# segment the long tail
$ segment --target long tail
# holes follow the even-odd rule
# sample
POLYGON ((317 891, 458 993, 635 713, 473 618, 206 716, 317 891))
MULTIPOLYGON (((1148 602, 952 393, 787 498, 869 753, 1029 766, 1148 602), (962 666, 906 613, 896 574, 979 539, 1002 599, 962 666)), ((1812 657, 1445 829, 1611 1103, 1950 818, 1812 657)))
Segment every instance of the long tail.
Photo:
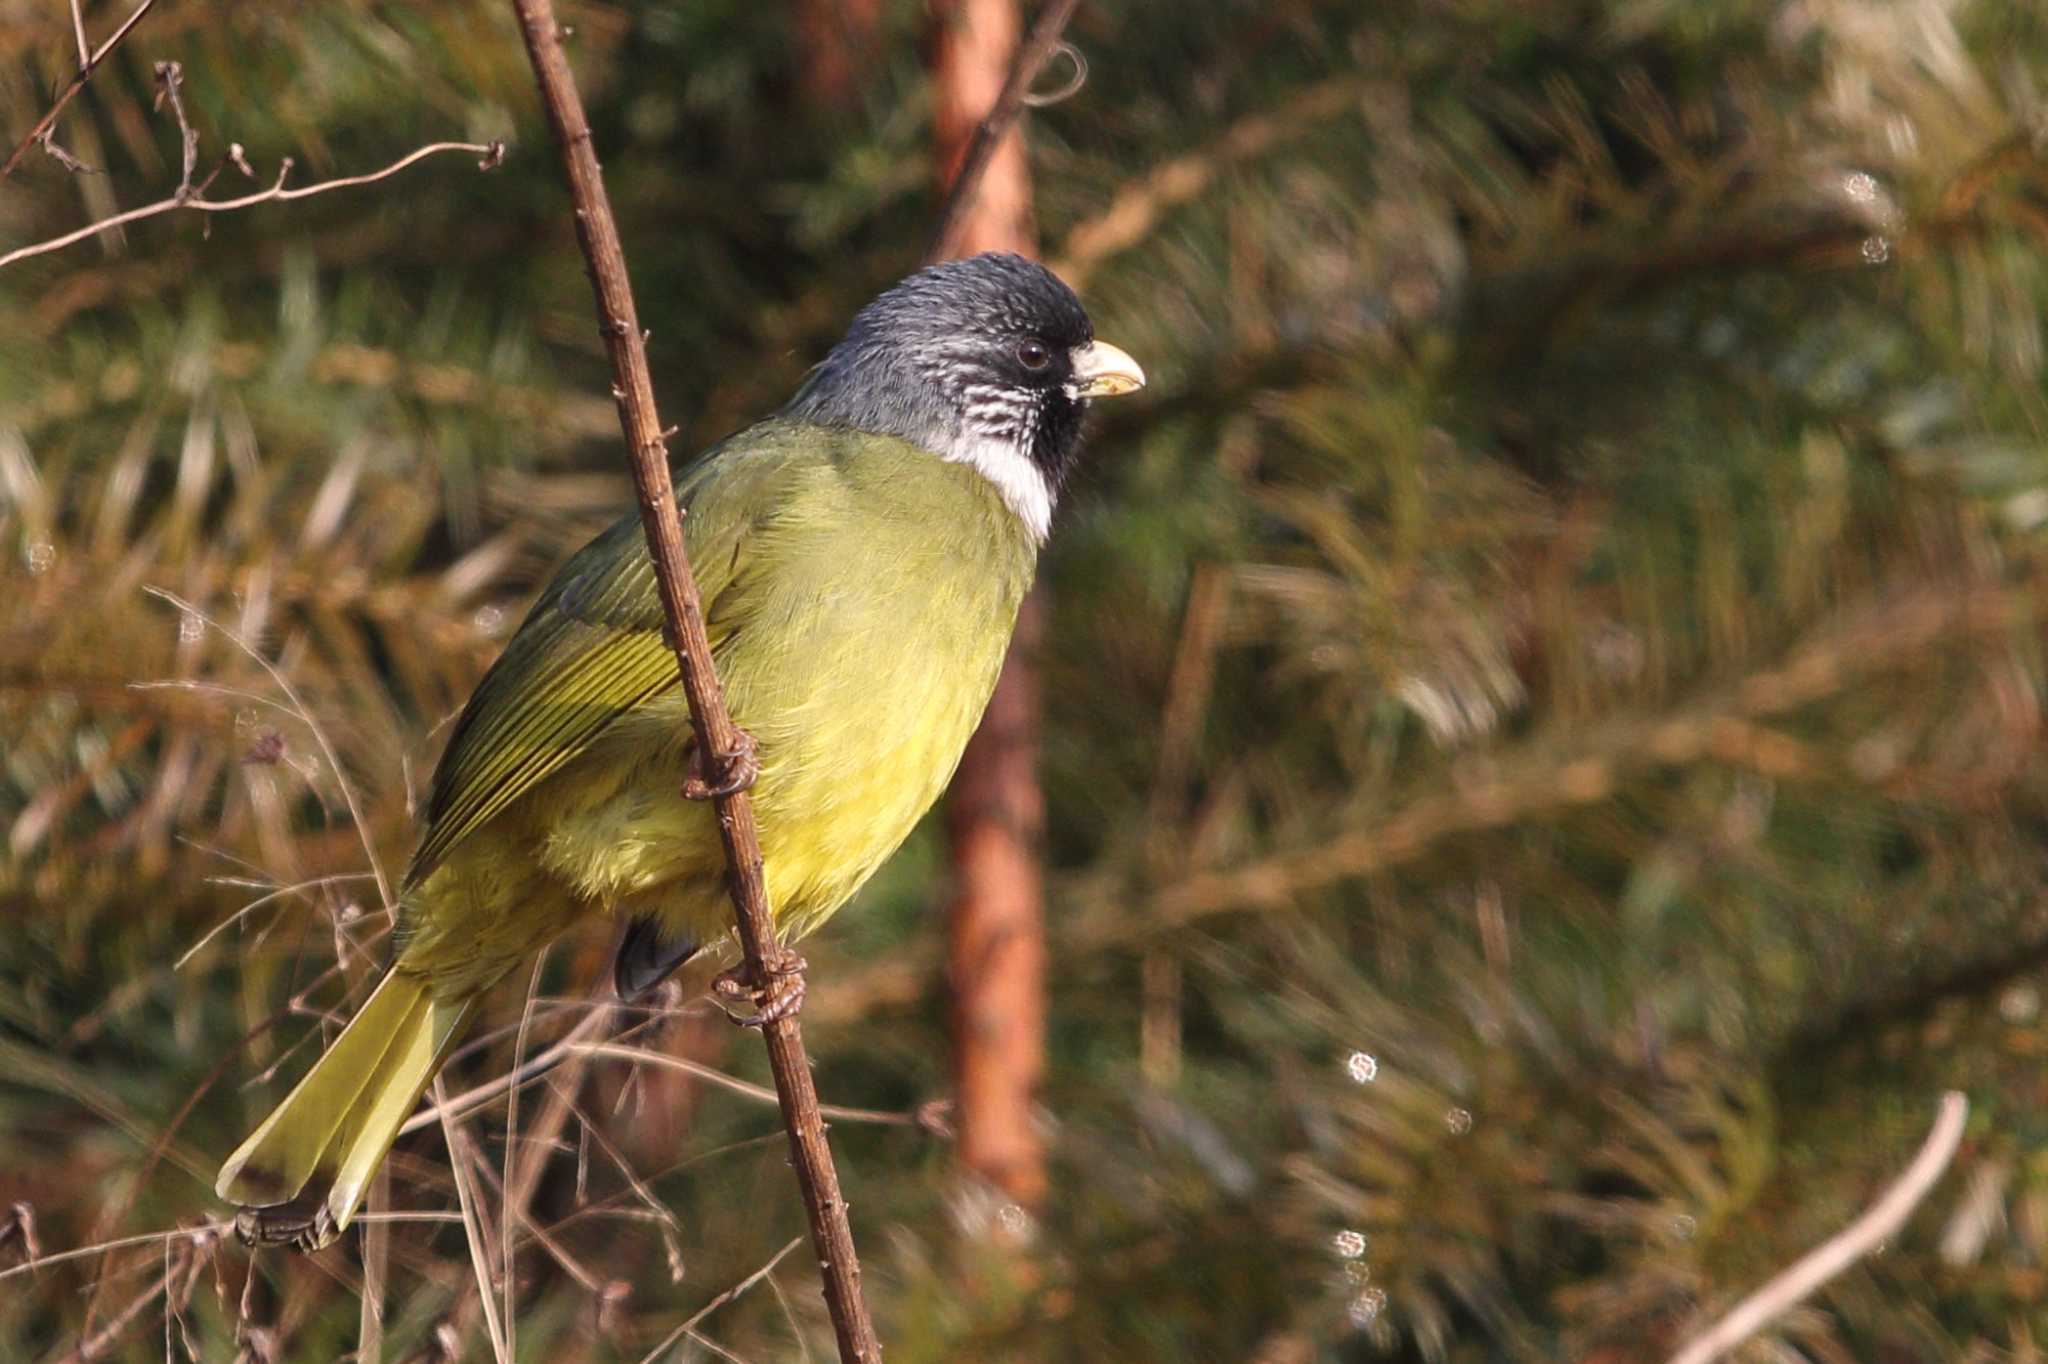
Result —
POLYGON ((354 1217, 371 1178, 433 1077, 447 1046, 470 1014, 470 1002, 435 1002, 423 980, 393 969, 386 976, 338 1038, 288 1096, 223 1165, 215 1189, 222 1198, 243 1206, 237 1228, 247 1242, 288 1242, 306 1251, 331 1243, 354 1217))

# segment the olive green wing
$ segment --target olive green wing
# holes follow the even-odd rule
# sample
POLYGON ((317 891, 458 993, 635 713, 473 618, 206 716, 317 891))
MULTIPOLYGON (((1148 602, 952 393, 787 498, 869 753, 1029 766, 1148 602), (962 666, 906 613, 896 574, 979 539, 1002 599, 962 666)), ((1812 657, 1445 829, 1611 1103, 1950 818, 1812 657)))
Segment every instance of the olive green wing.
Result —
MULTIPOLYGON (((437 768, 427 809, 427 831, 406 875, 407 888, 421 882, 454 847, 591 744, 622 715, 679 683, 673 653, 662 637, 663 618, 639 519, 628 515, 576 553, 551 582, 467 703, 437 768)), ((758 519, 772 514, 788 484, 802 484, 813 461, 786 432, 756 428, 707 453, 682 480, 676 494, 685 511, 685 542, 709 620, 714 651, 732 626, 720 622, 715 607, 740 573, 743 547, 758 519)))

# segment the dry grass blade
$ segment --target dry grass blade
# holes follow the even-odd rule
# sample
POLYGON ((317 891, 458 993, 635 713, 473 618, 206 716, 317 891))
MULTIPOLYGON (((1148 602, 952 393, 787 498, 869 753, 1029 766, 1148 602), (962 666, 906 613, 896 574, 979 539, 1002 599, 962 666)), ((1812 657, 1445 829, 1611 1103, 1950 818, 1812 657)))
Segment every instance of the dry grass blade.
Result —
MULTIPOLYGON (((508 1091, 505 1130, 504 1166, 500 1184, 501 1204, 500 1229, 501 1237, 500 1264, 503 1281, 505 1346, 508 1357, 516 1357, 515 1264, 514 1225, 524 1215, 511 1201, 514 1156, 518 1146, 518 1118, 520 1087, 514 1084, 508 1091)), ((545 949, 535 958, 520 1022, 515 1037, 512 1073, 516 1075, 523 1068, 528 1034, 533 1020, 535 1003, 548 953, 545 949)))
POLYGON ((463 1131, 450 1116, 441 1081, 437 1076, 432 1089, 446 1144, 452 1177, 455 1183, 479 1299, 496 1364, 511 1364, 504 1327, 500 1319, 487 1252, 487 1233, 482 1221, 482 1211, 469 1167, 469 1149, 463 1131))
POLYGON ((1958 1091, 1943 1094, 1934 1126, 1913 1161, 1887 1191, 1851 1224, 1788 1267, 1741 1302, 1712 1327, 1671 1357, 1669 1364, 1708 1364, 1728 1354, 1895 1233, 1943 1174, 1960 1143, 1968 1110, 1967 1098, 1958 1091))

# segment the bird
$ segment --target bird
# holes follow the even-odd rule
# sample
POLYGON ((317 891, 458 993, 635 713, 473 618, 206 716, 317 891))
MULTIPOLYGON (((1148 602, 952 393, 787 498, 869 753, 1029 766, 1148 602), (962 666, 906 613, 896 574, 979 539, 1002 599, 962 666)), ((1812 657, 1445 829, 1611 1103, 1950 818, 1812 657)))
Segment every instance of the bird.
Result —
POLYGON ((722 849, 710 805, 678 794, 751 780, 768 896, 781 942, 801 940, 848 901, 944 791, 989 700, 1058 504, 1079 459, 1089 404, 1141 389, 1146 376, 1130 354, 1100 339, 1075 292, 1044 266, 1011 253, 987 253, 920 269, 872 299, 778 411, 710 448, 676 473, 676 493, 715 663, 734 721, 751 740, 741 771, 708 772, 698 756, 638 517, 627 514, 573 555, 546 586, 462 710, 433 777, 422 834, 397 898, 395 952, 376 987, 326 1052, 222 1166, 216 1186, 246 1242, 317 1250, 350 1226, 372 1177, 485 993, 557 936, 596 917, 625 920, 612 981, 621 998, 638 997, 731 932, 722 849))

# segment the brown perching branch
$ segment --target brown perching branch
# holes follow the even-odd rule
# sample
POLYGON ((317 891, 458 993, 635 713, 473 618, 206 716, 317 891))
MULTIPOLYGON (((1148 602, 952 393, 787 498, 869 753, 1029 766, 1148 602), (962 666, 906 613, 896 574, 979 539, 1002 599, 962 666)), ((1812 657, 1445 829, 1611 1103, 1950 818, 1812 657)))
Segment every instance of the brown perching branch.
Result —
MULTIPOLYGON (((667 459, 666 432, 657 415, 646 352, 622 247, 592 144, 592 134, 567 60, 551 0, 513 0, 544 105, 561 153, 615 379, 614 393, 627 441, 642 522, 695 733, 699 765, 708 781, 727 862, 727 881, 748 977, 765 994, 776 980, 799 987, 794 958, 778 945, 767 899, 759 841, 746 781, 730 779, 745 766, 752 742, 732 723, 716 676, 696 585, 686 555, 667 459)), ((766 1008, 761 1023, 842 1362, 872 1364, 882 1354, 862 1293, 856 1251, 795 1013, 766 1008)))
POLYGON ((1960 1142, 1968 1110, 1967 1099, 1957 1090, 1942 1095, 1935 1123, 1917 1155, 1893 1185, 1855 1221, 1799 1259, 1740 1302, 1716 1324, 1672 1356, 1668 1364, 1709 1364, 1725 1356, 1895 1233, 1946 1170, 1960 1142))
POLYGON ((56 121, 70 101, 82 90, 96 69, 154 5, 155 0, 141 0, 137 7, 106 41, 87 54, 82 15, 75 4, 73 8, 74 29, 80 50, 80 68, 58 96, 52 106, 14 148, 0 168, 0 182, 5 180, 33 146, 41 143, 49 153, 71 168, 78 168, 58 150, 51 139, 56 121))
MULTIPOLYGON (((928 263, 953 255, 953 241, 1001 142, 1028 102, 1043 103, 1028 99, 1029 88, 1055 51, 1062 49, 1061 35, 1078 5, 1078 0, 1049 0, 1018 49, 997 101, 975 130, 940 211, 926 259, 928 263)), ((1075 53, 1077 80, 1056 98, 1073 93, 1085 68, 1075 53)))

